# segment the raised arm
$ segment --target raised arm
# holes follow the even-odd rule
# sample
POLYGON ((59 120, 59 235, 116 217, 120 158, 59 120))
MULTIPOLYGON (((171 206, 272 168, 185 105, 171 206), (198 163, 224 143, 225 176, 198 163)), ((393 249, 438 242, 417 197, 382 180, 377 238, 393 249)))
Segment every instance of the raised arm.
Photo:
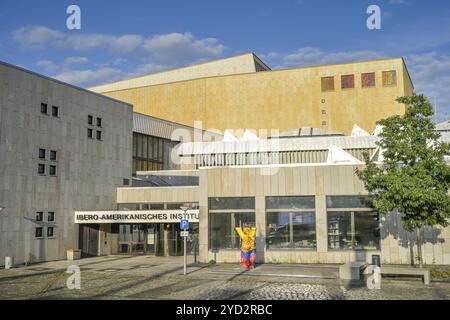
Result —
POLYGON ((239 235, 242 240, 244 238, 244 234, 242 230, 242 228, 238 227, 235 228, 236 231, 239 235))

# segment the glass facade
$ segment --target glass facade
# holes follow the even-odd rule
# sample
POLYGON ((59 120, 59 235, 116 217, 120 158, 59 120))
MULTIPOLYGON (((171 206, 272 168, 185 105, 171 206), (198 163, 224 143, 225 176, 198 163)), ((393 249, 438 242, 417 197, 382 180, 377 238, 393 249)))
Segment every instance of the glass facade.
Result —
POLYGON ((171 169, 170 164, 170 153, 172 149, 177 143, 173 141, 161 138, 146 135, 134 132, 133 135, 133 175, 135 175, 137 171, 154 171, 171 169))
POLYGON ((240 239, 235 230, 236 227, 242 227, 245 225, 255 225, 255 199, 250 197, 239 198, 233 197, 235 198, 209 198, 209 250, 230 249, 240 249, 240 239))
POLYGON ((359 196, 327 196, 328 240, 328 246, 330 250, 380 250, 380 233, 379 214, 373 211, 369 206, 370 201, 369 197, 359 196))
POLYGON ((315 207, 315 196, 303 196, 301 197, 266 197, 267 230, 266 245, 268 249, 316 249, 316 230, 315 207))

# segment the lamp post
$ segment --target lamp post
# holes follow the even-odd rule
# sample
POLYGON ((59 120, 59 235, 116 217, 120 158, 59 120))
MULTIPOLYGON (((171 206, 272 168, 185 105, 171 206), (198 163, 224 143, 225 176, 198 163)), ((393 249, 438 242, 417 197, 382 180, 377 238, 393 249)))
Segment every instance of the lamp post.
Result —
MULTIPOLYGON (((184 265, 183 269, 184 271, 184 275, 188 274, 187 273, 187 238, 186 236, 182 237, 184 238, 184 265)), ((184 213, 184 219, 186 219, 186 213, 189 208, 187 205, 184 205, 180 207, 181 211, 182 209, 184 213)), ((186 231, 185 229, 184 231, 186 231)))

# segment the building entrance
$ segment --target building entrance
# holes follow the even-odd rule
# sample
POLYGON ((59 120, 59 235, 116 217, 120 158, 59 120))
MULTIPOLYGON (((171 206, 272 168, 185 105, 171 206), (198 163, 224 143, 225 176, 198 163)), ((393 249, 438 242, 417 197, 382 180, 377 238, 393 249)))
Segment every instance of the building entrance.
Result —
MULTIPOLYGON (((177 223, 159 223, 155 224, 118 224, 118 252, 124 254, 147 254, 159 256, 178 256, 183 255, 183 240, 180 235, 180 225, 177 223)), ((191 224, 190 236, 188 240, 187 250, 188 254, 194 254, 197 249, 198 233, 198 224, 191 224)))

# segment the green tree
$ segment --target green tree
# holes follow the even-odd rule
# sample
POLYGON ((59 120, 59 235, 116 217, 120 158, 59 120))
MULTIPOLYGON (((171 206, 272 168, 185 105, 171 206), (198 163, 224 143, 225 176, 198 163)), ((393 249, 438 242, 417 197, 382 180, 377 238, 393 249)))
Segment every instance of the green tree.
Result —
POLYGON ((440 226, 445 227, 449 225, 450 207, 448 192, 450 184, 450 168, 447 164, 444 157, 449 154, 450 145, 439 141, 440 134, 434 130, 435 126, 431 118, 434 113, 433 107, 425 96, 413 94, 412 96, 401 97, 396 100, 407 107, 403 116, 393 116, 378 122, 383 128, 378 145, 383 152, 384 161, 382 165, 371 162, 367 153, 365 157, 366 167, 362 170, 356 170, 356 174, 363 181, 366 188, 372 195, 372 206, 382 214, 387 214, 396 208, 401 216, 403 225, 406 230, 410 232, 416 231, 416 240, 419 265, 423 268, 423 262, 421 246, 422 242, 420 229, 425 226, 440 226))

